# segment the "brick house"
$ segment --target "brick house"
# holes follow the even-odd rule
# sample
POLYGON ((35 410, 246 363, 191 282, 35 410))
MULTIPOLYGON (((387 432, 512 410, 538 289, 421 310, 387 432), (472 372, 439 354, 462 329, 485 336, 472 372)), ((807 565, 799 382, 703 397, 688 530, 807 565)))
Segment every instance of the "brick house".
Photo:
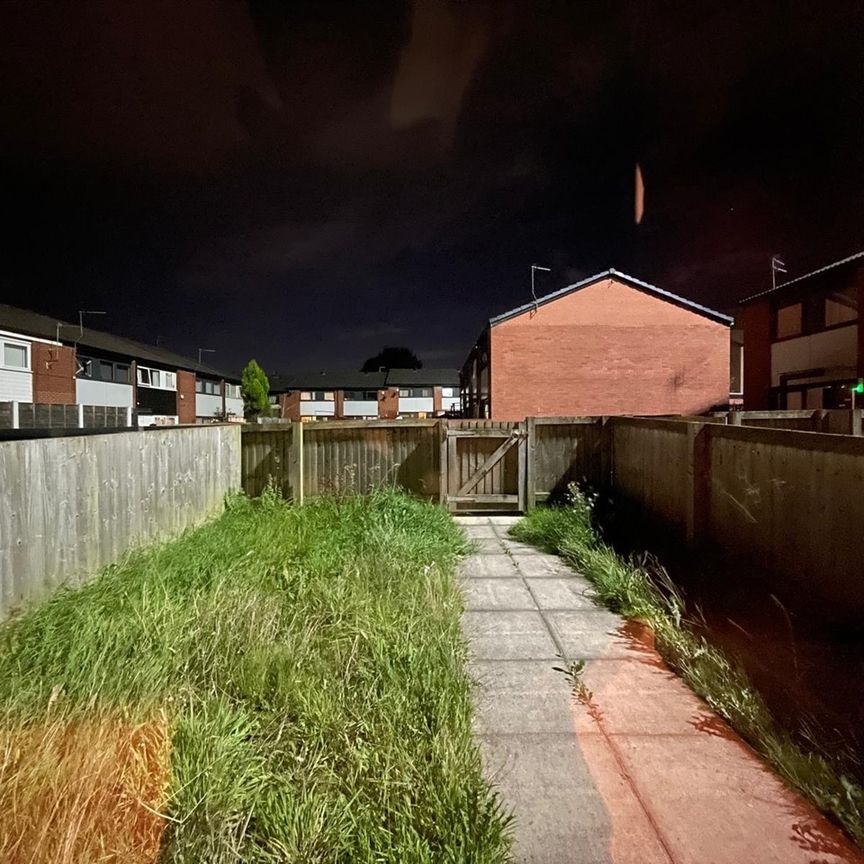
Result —
POLYGON ((435 417, 459 411, 459 373, 454 369, 421 369, 415 370, 392 369, 369 373, 353 371, 322 371, 289 375, 273 375, 270 381, 271 403, 278 408, 278 415, 285 419, 309 421, 347 419, 393 419, 435 417))
POLYGON ((50 418, 50 425, 80 425, 79 417, 85 419, 84 425, 125 425, 131 421, 141 425, 205 422, 220 417, 243 417, 243 405, 238 378, 170 351, 19 308, 0 304, 0 404, 15 407, 0 412, 0 426, 22 426, 13 419, 22 417, 22 406, 31 426, 43 425, 38 418, 50 418), (64 406, 70 410, 47 410, 47 406, 64 406))
POLYGON ((533 302, 491 318, 469 355, 461 374, 464 416, 518 421, 526 416, 639 415, 697 414, 729 402, 730 317, 611 269, 569 286, 533 302))
POLYGON ((864 377, 864 317, 860 314, 864 304, 864 252, 860 252, 743 300, 737 321, 743 332, 745 358, 744 367, 744 408, 750 410, 843 408, 852 406, 851 387, 864 377))

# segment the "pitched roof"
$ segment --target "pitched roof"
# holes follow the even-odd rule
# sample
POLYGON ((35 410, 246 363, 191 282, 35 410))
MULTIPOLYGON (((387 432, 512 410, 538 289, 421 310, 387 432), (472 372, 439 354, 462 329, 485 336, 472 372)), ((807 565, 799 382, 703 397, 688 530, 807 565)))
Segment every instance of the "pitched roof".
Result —
POLYGON ((460 382, 459 372, 455 369, 443 368, 424 368, 417 369, 390 369, 387 374, 387 386, 437 386, 454 387, 459 386, 460 382))
POLYGON ((355 369, 346 370, 312 370, 303 372, 285 373, 276 374, 269 376, 271 393, 276 393, 294 390, 311 390, 324 389, 331 390, 354 389, 383 389, 386 385, 386 372, 381 371, 366 373, 360 372, 355 369))
POLYGON ((459 386, 459 375, 456 369, 422 369, 395 369, 366 373, 353 370, 318 370, 270 376, 270 393, 276 393, 297 390, 316 390, 320 389, 337 390, 383 389, 387 387, 412 386, 459 386))
POLYGON ((746 297, 739 301, 740 304, 745 304, 752 301, 774 293, 787 287, 854 261, 860 259, 864 258, 864 251, 861 251, 812 271, 803 275, 779 284, 772 288, 746 297))
POLYGON ((82 331, 78 324, 74 324, 35 312, 0 303, 0 328, 32 336, 74 344, 87 348, 179 369, 199 372, 205 375, 239 381, 241 376, 226 373, 208 365, 159 347, 145 344, 133 340, 85 327, 82 331))
POLYGON ((489 325, 493 326, 506 320, 513 318, 593 284, 608 278, 614 278, 647 293, 723 324, 731 325, 734 318, 677 295, 611 268, 575 283, 574 283, 529 303, 513 309, 489 319, 489 325))

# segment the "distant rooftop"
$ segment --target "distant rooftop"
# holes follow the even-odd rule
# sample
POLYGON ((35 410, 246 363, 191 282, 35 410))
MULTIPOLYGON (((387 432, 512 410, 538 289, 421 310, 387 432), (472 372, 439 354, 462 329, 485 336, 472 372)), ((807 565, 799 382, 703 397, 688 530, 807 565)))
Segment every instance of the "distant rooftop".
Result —
POLYGON ((779 284, 772 288, 746 297, 739 301, 742 305, 752 301, 775 293, 787 287, 811 278, 860 259, 864 259, 864 251, 861 251, 795 278, 779 284))
POLYGON ((420 368, 422 369, 394 369, 383 371, 365 373, 354 370, 315 370, 284 374, 277 374, 270 376, 270 391, 276 393, 297 390, 327 389, 340 390, 382 389, 386 387, 415 386, 459 386, 459 372, 453 369, 420 368))
POLYGON ((82 347, 169 367, 198 372, 209 376, 239 381, 240 375, 226 373, 204 363, 199 364, 196 359, 186 357, 165 349, 86 327, 82 331, 79 325, 28 310, 0 303, 0 329, 44 339, 76 344, 82 347))

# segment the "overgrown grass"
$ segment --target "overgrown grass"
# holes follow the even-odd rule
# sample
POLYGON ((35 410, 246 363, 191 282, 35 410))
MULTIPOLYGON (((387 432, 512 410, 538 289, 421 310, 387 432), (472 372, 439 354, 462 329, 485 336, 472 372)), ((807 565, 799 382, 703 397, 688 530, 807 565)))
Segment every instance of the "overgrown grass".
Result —
POLYGON ((592 499, 572 485, 566 506, 535 509, 510 530, 516 539, 537 545, 568 560, 594 584, 599 601, 626 617, 644 621, 652 627, 659 652, 697 694, 728 721, 790 784, 802 792, 821 810, 835 817, 859 845, 864 846, 864 790, 830 755, 819 752, 817 740, 812 750, 805 750, 789 732, 780 726, 741 668, 711 644, 687 621, 681 598, 665 571, 644 561, 622 558, 603 540, 594 522, 592 499))
MULTIPOLYGON (((0 629, 0 728, 7 732, 75 726, 93 717, 168 718, 170 730, 170 777, 162 810, 167 820, 159 859, 166 862, 501 862, 508 856, 507 820, 484 780, 470 730, 470 690, 459 623, 462 599, 451 575, 466 542, 446 512, 386 488, 366 497, 323 498, 295 508, 268 494, 259 501, 232 499, 223 517, 162 547, 134 554, 77 591, 59 591, 43 605, 0 629)), ((0 757, 0 851, 20 833, 41 828, 20 821, 13 828, 5 817, 14 782, 9 766, 0 757)))

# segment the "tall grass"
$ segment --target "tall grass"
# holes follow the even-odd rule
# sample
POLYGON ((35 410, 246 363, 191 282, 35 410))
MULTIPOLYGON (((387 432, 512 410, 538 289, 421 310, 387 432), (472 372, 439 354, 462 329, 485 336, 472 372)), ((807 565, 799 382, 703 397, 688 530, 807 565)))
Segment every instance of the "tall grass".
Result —
POLYGON ((44 604, 0 630, 0 721, 5 729, 38 729, 47 722, 113 714, 145 718, 162 711, 170 724, 170 778, 161 811, 165 818, 162 862, 498 862, 508 858, 507 822, 483 777, 470 730, 470 693, 459 621, 462 600, 451 574, 466 542, 445 512, 385 488, 366 497, 321 498, 296 508, 267 493, 261 500, 233 499, 222 518, 161 547, 132 555, 77 591, 60 591, 44 604))
POLYGON ((702 636, 687 619, 682 600, 665 570, 644 561, 619 556, 602 538, 595 525, 592 498, 571 485, 565 507, 535 509, 510 530, 516 539, 537 545, 568 560, 593 583, 599 602, 624 616, 646 622, 654 631, 657 648, 672 668, 746 739, 783 777, 824 812, 834 817, 860 845, 864 847, 864 790, 831 755, 820 751, 816 740, 812 750, 805 749, 774 717, 741 668, 702 636))

